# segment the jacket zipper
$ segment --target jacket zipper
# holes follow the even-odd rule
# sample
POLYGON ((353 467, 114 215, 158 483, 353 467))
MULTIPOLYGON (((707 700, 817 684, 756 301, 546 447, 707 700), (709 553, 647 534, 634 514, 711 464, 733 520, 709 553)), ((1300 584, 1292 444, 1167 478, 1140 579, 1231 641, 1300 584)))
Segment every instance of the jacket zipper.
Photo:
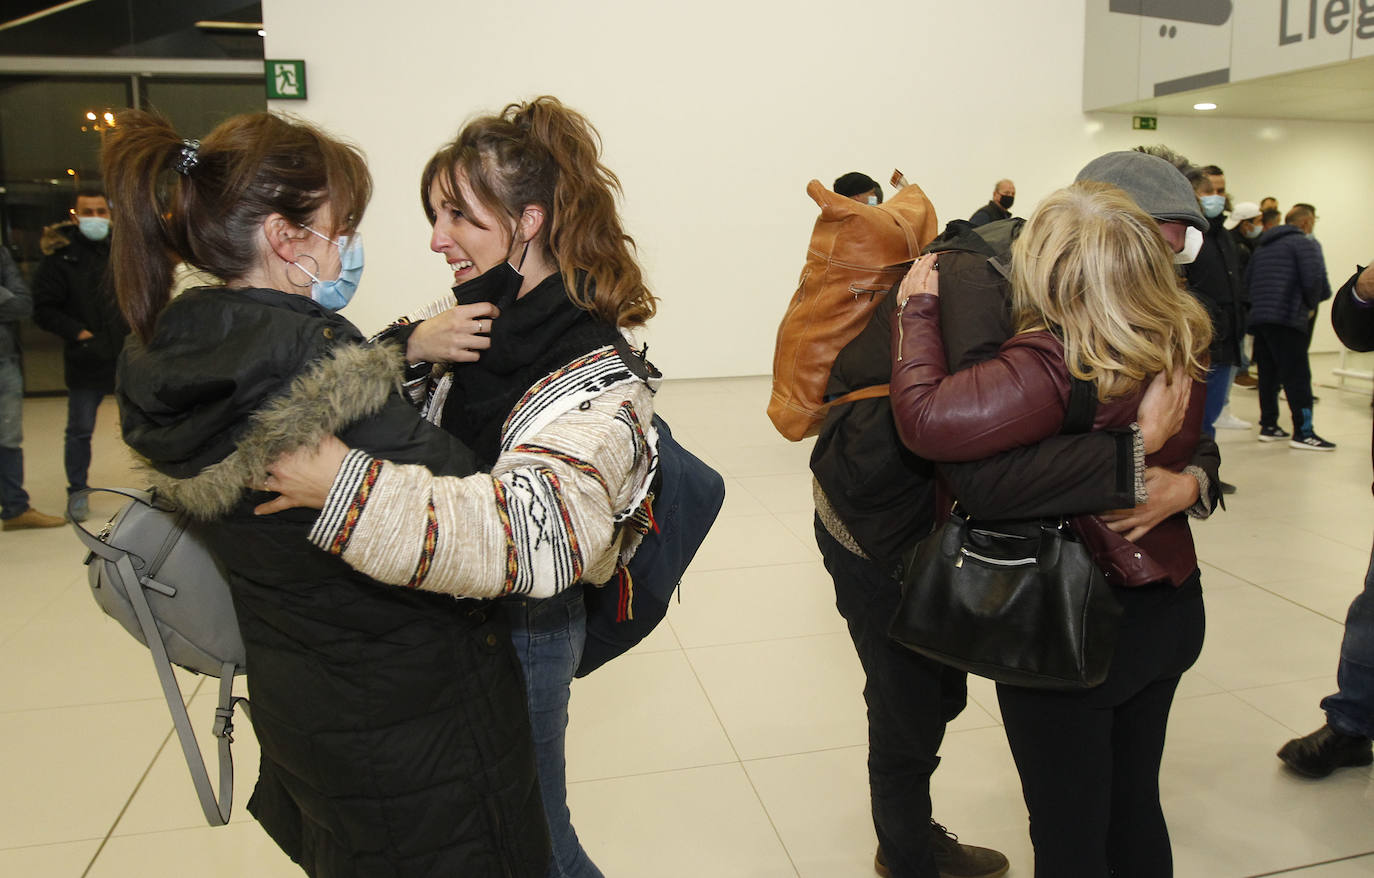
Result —
POLYGON ((898 348, 896 360, 900 363, 903 359, 904 335, 903 313, 907 303, 911 300, 908 298, 900 303, 897 308, 898 332, 898 348))
POLYGON ((1019 559, 999 559, 993 558, 973 552, 966 548, 961 547, 959 551, 960 559, 956 562, 956 567, 962 566, 963 557, 968 557, 997 567, 1016 567, 1033 565, 1038 562, 1035 557, 1019 559))

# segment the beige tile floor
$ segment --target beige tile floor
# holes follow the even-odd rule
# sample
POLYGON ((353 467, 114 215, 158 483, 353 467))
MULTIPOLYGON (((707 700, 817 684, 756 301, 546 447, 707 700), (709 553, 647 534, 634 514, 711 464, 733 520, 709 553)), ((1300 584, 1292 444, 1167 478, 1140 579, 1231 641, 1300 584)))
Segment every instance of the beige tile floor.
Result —
MULTIPOLYGON (((862 678, 811 537, 806 447, 778 439, 764 416, 766 378, 668 382, 658 402, 679 437, 726 473, 730 496, 665 625, 636 651, 575 686, 569 744, 570 803, 584 843, 609 877, 865 878, 875 842, 867 813, 862 678)), ((1368 391, 1318 388, 1317 429, 1341 447, 1332 455, 1256 443, 1253 432, 1222 432, 1226 477, 1241 487, 1225 512, 1197 528, 1209 617, 1207 648, 1185 680, 1173 714, 1162 780, 1179 875, 1188 878, 1289 874, 1312 878, 1374 877, 1374 773, 1355 768, 1316 783, 1283 771, 1272 753, 1283 741, 1322 722, 1317 703, 1332 687, 1345 606, 1363 581, 1373 524, 1368 391)), ((204 826, 146 652, 96 609, 87 594, 78 543, 63 530, 0 534, 0 769, 0 876, 114 877, 299 875, 243 810, 255 775, 255 743, 248 723, 239 723, 236 810, 230 827, 204 826)), ((934 785, 936 815, 969 841, 1003 849, 1021 878, 1032 875, 1025 815, 991 686, 975 679, 969 708, 951 727, 934 785)), ((53 512, 61 501, 62 400, 38 399, 26 404, 29 485, 37 507, 53 512)), ((131 480, 112 405, 101 410, 93 484, 126 485, 131 480)), ((209 725, 211 688, 185 674, 193 719, 202 731, 209 725)), ((1236 389, 1232 408, 1248 420, 1258 415, 1254 393, 1236 389)), ((1316 358, 1319 381, 1331 366, 1316 358)))

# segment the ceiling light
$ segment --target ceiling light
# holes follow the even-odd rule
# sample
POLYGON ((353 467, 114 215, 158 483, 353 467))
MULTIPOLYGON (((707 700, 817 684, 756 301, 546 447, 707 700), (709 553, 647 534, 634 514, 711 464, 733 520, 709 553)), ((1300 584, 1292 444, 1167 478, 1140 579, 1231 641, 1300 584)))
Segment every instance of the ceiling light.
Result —
POLYGON ((1217 104, 1210 102, 1201 102, 1193 105, 1193 109, 1200 111, 1208 111, 1217 109, 1217 104))

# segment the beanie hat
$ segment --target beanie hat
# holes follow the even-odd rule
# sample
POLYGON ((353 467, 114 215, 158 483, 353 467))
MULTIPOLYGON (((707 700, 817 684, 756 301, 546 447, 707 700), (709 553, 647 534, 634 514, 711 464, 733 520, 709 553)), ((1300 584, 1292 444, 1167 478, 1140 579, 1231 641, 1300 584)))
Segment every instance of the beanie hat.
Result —
POLYGON ((1224 227, 1229 230, 1233 229, 1243 221, 1260 217, 1261 213, 1257 203, 1250 202, 1243 202, 1236 205, 1225 222, 1224 227))
POLYGON ((837 194, 847 197, 866 193, 877 189, 881 198, 881 190, 878 183, 863 173, 857 172, 849 172, 836 179, 832 190, 837 194))
POLYGON ((1156 220, 1182 222, 1205 232, 1209 227, 1208 221, 1203 217, 1193 188, 1184 175, 1172 164, 1158 157, 1135 151, 1119 151, 1106 154, 1090 162, 1077 175, 1076 181, 1090 180, 1107 183, 1123 190, 1135 200, 1139 207, 1156 220))

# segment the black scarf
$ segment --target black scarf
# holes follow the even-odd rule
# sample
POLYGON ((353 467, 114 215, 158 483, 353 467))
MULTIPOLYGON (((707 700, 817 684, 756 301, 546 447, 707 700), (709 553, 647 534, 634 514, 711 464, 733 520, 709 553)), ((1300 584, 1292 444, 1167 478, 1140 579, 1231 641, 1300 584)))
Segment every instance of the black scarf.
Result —
MULTIPOLYGON (((484 465, 491 466, 499 455, 501 427, 515 404, 535 382, 586 353, 614 343, 619 330, 574 304, 568 296, 560 273, 555 272, 523 297, 515 299, 512 291, 500 291, 493 298, 502 314, 490 323, 491 346, 476 363, 453 366, 453 383, 443 408, 442 425, 470 447, 484 465)), ((453 289, 459 304, 471 301, 461 285, 453 289)))

